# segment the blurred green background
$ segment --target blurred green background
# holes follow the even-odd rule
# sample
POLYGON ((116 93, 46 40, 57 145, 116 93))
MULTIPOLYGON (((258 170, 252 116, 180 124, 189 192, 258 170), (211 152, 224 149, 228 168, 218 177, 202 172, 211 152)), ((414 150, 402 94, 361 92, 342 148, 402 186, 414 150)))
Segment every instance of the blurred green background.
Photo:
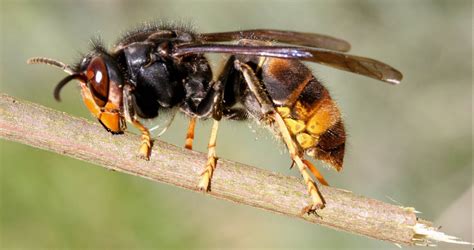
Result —
MULTIPOLYGON (((391 86, 371 79, 316 65, 311 66, 339 103, 349 136, 344 172, 337 174, 333 171, 322 170, 332 185, 384 201, 413 207, 422 212, 421 216, 443 226, 444 231, 472 242, 472 2, 459 0, 447 1, 364 1, 218 1, 29 1, 1 0, 1 18, 0 91, 78 116, 92 118, 80 99, 79 89, 70 85, 63 90, 63 102, 57 104, 52 97, 52 89, 65 74, 51 67, 25 65, 26 58, 33 56, 48 56, 73 64, 81 51, 87 51, 90 37, 100 34, 110 46, 122 32, 144 21, 161 19, 191 21, 199 32, 209 32, 259 28, 272 28, 322 33, 351 41, 353 54, 379 59, 401 70, 405 78, 400 86, 391 86)), ((166 185, 111 171, 52 153, 1 140, 1 174, 0 247, 5 248, 120 248, 125 249, 166 248, 192 248, 371 249, 398 249, 395 245, 336 231, 272 213, 215 199, 166 185)), ((239 161, 285 174, 298 176, 296 169, 288 170, 290 162, 287 153, 266 131, 256 130, 247 123, 223 122, 218 137, 218 155, 223 158, 239 161)), ((176 145, 183 145, 186 125, 186 120, 179 116, 162 139, 176 145)), ((198 124, 195 149, 205 152, 210 126, 208 122, 198 124)), ((442 249, 471 249, 442 244, 442 249)))

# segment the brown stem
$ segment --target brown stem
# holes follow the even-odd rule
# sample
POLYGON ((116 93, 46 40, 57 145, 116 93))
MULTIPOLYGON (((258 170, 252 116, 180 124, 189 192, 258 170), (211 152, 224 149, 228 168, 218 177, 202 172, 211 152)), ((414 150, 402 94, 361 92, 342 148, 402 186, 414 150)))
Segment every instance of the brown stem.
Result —
MULTIPOLYGON (((52 151, 111 169, 196 191, 202 169, 207 159, 206 154, 195 152, 159 141, 155 142, 149 162, 135 157, 140 144, 139 135, 127 133, 123 135, 112 135, 104 131, 100 125, 78 118, 32 103, 22 101, 0 93, 0 137, 9 140, 52 151)), ((213 175, 212 191, 208 194, 218 198, 232 201, 290 216, 351 233, 363 235, 376 239, 388 241, 404 245, 427 245, 430 237, 415 228, 421 228, 436 231, 429 222, 418 219, 413 208, 400 207, 351 193, 352 192, 330 187, 321 186, 321 192, 326 200, 326 207, 315 215, 301 215, 301 210, 311 202, 304 184, 300 178, 285 176, 235 162, 219 159, 219 166, 213 175)))

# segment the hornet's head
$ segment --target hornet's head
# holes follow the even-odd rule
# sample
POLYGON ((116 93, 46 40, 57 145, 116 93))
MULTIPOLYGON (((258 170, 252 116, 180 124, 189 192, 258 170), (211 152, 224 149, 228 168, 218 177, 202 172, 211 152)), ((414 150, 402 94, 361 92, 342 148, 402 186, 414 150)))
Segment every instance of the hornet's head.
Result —
POLYGON ((86 106, 90 111, 100 122, 107 130, 114 134, 123 133, 126 125, 122 111, 123 104, 122 99, 124 82, 119 70, 118 66, 111 56, 103 52, 96 51, 85 56, 77 67, 73 68, 59 61, 52 59, 40 57, 31 58, 26 62, 29 64, 48 64, 60 68, 64 71, 69 74, 57 84, 54 90, 54 96, 57 101, 60 101, 60 91, 66 84, 72 80, 78 80, 80 83, 83 100, 86 106))

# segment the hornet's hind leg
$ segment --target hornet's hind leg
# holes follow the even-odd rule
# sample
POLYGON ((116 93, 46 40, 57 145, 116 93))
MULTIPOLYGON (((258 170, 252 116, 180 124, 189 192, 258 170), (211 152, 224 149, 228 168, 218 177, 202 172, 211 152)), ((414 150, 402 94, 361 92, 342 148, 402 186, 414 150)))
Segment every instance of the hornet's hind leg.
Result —
POLYGON ((308 191, 312 199, 312 204, 307 206, 303 210, 304 213, 308 213, 313 212, 324 207, 325 202, 316 184, 311 177, 307 170, 310 167, 303 161, 306 161, 302 158, 303 153, 291 136, 291 134, 282 117, 275 109, 273 104, 261 83, 250 66, 235 59, 235 68, 241 72, 249 88, 256 98, 260 105, 264 121, 272 125, 276 125, 276 129, 281 135, 289 151, 291 157, 297 166, 303 178, 308 191))

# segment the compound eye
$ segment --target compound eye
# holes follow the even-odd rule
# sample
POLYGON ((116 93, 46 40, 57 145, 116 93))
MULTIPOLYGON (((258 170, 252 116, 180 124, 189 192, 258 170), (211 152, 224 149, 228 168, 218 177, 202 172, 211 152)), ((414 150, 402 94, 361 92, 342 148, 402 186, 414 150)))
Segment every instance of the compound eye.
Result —
POLYGON ((108 101, 109 86, 109 82, 106 65, 105 66, 104 60, 100 57, 94 57, 90 62, 87 68, 86 73, 87 78, 90 91, 96 104, 100 107, 104 107, 108 101))

